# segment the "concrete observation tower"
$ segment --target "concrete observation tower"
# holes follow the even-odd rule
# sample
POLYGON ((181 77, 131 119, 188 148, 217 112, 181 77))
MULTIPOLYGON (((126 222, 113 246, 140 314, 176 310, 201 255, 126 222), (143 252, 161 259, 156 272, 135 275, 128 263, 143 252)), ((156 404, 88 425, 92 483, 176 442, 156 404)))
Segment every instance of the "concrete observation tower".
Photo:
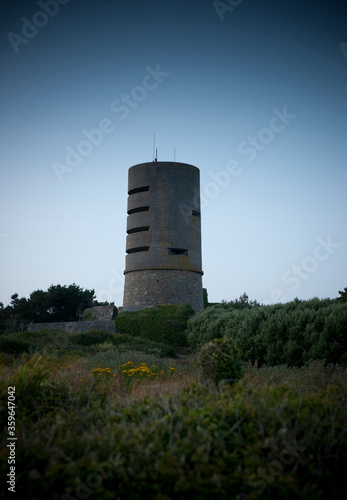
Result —
POLYGON ((203 309, 201 245, 200 181, 198 168, 189 164, 173 162, 159 162, 155 161, 132 166, 128 172, 128 196, 125 280, 123 311, 133 311, 157 305, 189 303, 196 313, 203 309))

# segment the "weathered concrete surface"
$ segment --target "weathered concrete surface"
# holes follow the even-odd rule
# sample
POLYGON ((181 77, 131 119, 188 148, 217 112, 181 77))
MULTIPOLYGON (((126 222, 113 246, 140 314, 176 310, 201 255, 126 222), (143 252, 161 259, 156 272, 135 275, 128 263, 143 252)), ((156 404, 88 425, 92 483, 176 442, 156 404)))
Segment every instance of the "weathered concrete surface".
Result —
POLYGON ((127 228, 125 282, 123 307, 125 311, 134 310, 161 304, 169 304, 190 303, 195 312, 203 310, 201 242, 200 191, 199 169, 192 165, 173 162, 151 162, 133 166, 129 169, 128 186, 128 213, 127 228))

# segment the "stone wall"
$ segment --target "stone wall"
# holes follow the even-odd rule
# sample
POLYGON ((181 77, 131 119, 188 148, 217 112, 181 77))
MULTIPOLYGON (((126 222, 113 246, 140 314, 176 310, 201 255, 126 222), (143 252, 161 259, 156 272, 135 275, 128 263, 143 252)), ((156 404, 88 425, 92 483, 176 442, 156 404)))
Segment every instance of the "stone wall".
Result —
POLYGON ((130 272, 125 275, 125 283, 123 307, 123 311, 136 311, 150 306, 177 304, 177 297, 179 297, 181 303, 189 303, 195 312, 201 311, 203 307, 202 277, 200 273, 175 270, 161 270, 143 270, 130 272))
POLYGON ((84 315, 89 314, 91 318, 95 319, 96 320, 111 320, 114 313, 115 306, 114 308, 113 304, 108 306, 97 306, 85 309, 83 312, 84 315))
POLYGON ((89 321, 67 322, 40 323, 32 323, 27 326, 28 331, 36 332, 40 331, 44 329, 57 329, 62 330, 66 332, 85 332, 94 329, 102 330, 111 332, 115 332, 115 320, 95 320, 89 321))

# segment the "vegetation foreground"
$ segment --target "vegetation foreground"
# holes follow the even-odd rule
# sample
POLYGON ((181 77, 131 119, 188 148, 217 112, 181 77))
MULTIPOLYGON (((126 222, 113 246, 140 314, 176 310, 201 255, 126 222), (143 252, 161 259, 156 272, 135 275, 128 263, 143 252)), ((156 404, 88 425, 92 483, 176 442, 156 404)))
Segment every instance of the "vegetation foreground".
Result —
MULTIPOLYGON (((46 353, 22 354, 12 365, 4 354, 1 375, 1 427, 7 435, 7 387, 15 387, 16 405, 16 491, 31 499, 150 499, 233 498, 240 500, 256 498, 306 499, 343 498, 347 492, 342 486, 347 463, 345 448, 347 415, 346 406, 346 369, 336 365, 325 366, 323 361, 312 362, 300 368, 244 366, 244 375, 238 382, 215 385, 202 378, 198 359, 192 354, 185 363, 138 352, 120 353, 114 347, 86 356, 67 355, 61 356, 46 353)), ((2 479, 8 474, 8 448, 2 446, 1 457, 2 479)))
POLYGON ((7 328, 0 336, 0 384, 1 392, 0 421, 3 438, 0 456, 3 496, 11 484, 10 459, 15 460, 15 491, 31 499, 75 500, 190 499, 303 499, 316 500, 347 498, 345 475, 347 468, 346 444, 347 426, 347 299, 341 292, 341 299, 315 299, 265 307, 250 301, 245 294, 234 302, 211 305, 193 318, 189 305, 164 306, 134 313, 121 313, 116 320, 116 333, 97 331, 78 333, 49 330, 38 332, 14 332, 7 328), (15 442, 7 439, 15 428, 15 442))

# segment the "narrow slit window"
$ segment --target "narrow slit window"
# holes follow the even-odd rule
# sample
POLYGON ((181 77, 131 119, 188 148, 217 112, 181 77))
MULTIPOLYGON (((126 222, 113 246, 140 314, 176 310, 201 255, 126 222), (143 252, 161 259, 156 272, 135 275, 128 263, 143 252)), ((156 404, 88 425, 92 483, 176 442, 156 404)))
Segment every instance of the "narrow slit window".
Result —
POLYGON ((188 249, 178 248, 168 248, 168 251, 169 255, 188 255, 188 249))
POLYGON ((144 187, 140 187, 132 189, 128 192, 128 195, 136 194, 137 193, 149 191, 149 186, 142 186, 144 187))
POLYGON ((147 211, 149 210, 149 206, 141 206, 143 207, 139 207, 132 209, 131 209, 127 212, 129 216, 130 215, 136 213, 147 211))
POLYGON ((128 230, 127 233, 130 234, 146 231, 148 231, 150 228, 150 226, 142 226, 144 227, 139 227, 133 228, 128 230))
POLYGON ((149 250, 149 246, 144 246, 142 247, 137 247, 126 250, 126 253, 129 254, 140 252, 148 251, 149 250))
POLYGON ((192 211, 192 215, 198 217, 200 217, 201 213, 200 215, 200 211, 196 210, 193 209, 192 211))

